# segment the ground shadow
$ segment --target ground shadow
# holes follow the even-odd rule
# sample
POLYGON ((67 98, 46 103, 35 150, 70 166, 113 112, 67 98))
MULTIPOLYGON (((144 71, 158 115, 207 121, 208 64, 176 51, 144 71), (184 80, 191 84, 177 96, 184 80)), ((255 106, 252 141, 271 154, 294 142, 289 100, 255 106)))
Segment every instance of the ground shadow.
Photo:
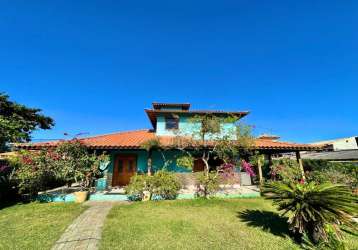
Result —
POLYGON ((248 226, 260 228, 267 232, 269 232, 277 236, 285 237, 290 235, 288 228, 287 218, 279 216, 279 214, 270 211, 252 210, 245 210, 245 211, 237 213, 237 217, 242 221, 247 223, 248 226))

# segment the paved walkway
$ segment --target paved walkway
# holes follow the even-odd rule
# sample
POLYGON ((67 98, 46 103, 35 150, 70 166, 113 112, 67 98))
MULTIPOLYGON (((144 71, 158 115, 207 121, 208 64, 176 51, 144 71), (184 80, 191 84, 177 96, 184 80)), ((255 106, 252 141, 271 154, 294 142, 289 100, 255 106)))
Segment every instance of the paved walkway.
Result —
POLYGON ((55 250, 91 250, 98 249, 99 242, 101 238, 101 233, 105 218, 112 207, 116 203, 110 202, 88 202, 85 204, 91 206, 86 210, 78 217, 72 223, 66 230, 59 240, 55 244, 52 249, 55 250))

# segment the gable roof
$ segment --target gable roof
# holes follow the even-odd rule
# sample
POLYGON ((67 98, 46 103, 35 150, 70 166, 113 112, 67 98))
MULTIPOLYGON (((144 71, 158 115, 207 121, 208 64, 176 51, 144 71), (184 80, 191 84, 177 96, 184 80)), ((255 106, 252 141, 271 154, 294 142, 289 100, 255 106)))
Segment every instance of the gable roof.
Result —
MULTIPOLYGON (((153 130, 144 129, 142 130, 136 130, 132 131, 120 132, 96 136, 85 138, 78 139, 83 143, 89 148, 94 149, 140 149, 142 143, 150 139, 159 138, 161 142, 165 145, 170 145, 175 137, 169 136, 156 136, 153 130)), ((254 149, 269 150, 306 151, 311 151, 320 150, 323 148, 321 146, 317 146, 306 144, 299 144, 295 143, 283 142, 261 139, 255 139, 255 144, 254 149)), ((30 143, 23 143, 15 145, 17 148, 30 149, 37 149, 49 147, 55 147, 63 141, 51 141, 53 142, 30 143)))

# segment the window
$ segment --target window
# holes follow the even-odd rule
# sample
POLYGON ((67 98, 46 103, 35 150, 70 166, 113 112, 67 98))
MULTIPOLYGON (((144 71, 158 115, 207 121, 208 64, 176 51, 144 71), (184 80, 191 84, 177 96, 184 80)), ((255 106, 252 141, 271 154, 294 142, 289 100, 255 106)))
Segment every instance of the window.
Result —
POLYGON ((175 117, 166 117, 165 120, 165 128, 168 130, 175 130, 179 128, 179 119, 175 117))

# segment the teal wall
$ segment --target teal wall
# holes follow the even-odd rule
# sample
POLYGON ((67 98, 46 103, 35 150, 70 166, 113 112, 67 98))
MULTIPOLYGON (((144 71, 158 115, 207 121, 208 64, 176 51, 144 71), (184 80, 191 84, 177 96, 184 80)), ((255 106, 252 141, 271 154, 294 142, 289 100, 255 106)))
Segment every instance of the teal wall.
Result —
MULTIPOLYGON (((166 116, 162 115, 157 117, 156 135, 161 136, 167 136, 190 135, 197 134, 200 130, 201 126, 200 122, 194 123, 190 120, 190 116, 186 115, 180 115, 179 118, 179 129, 177 130, 167 130, 165 127, 165 117, 166 116)), ((232 140, 233 139, 236 139, 236 128, 235 123, 225 123, 221 125, 221 130, 219 134, 210 137, 205 139, 210 139, 219 138, 225 136, 230 136, 232 140)))
MULTIPOLYGON (((130 154, 137 155, 137 172, 147 173, 147 163, 148 155, 145 150, 117 150, 110 153, 110 157, 111 161, 107 171, 110 173, 113 173, 114 161, 115 157, 119 154, 130 154)), ((174 150, 169 151, 164 151, 165 159, 169 161, 169 165, 167 167, 167 171, 180 172, 191 172, 184 168, 180 167, 176 165, 176 158, 181 155, 182 155, 180 151, 174 150)), ((160 152, 154 151, 152 154, 152 161, 153 171, 157 171, 163 168, 164 162, 163 158, 160 152)))
POLYGON ((108 168, 108 172, 113 173, 114 161, 115 157, 119 154, 132 154, 137 156, 137 172, 147 172, 147 152, 144 150, 115 150, 117 151, 112 151, 110 154, 110 164, 108 168))

